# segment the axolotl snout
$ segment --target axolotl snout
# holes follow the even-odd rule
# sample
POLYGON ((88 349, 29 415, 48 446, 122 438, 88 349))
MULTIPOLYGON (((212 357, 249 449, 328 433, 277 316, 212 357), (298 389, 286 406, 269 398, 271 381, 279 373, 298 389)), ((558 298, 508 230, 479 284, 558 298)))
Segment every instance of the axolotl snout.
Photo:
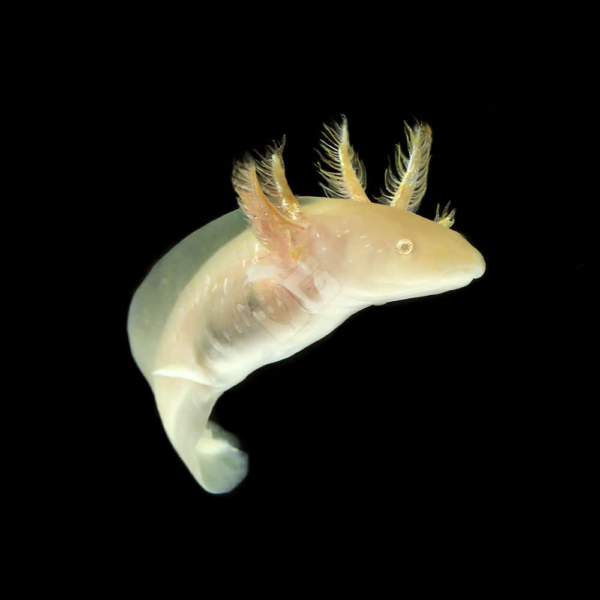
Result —
POLYGON ((288 357, 328 334, 355 312, 372 305, 444 292, 465 286, 485 272, 484 258, 462 235, 452 230, 455 211, 438 213, 433 221, 415 214, 425 192, 430 157, 431 129, 423 123, 407 128, 408 154, 397 148, 395 166, 385 173, 386 189, 380 203, 373 203, 365 193, 365 168, 350 145, 346 119, 326 129, 318 167, 325 180, 326 197, 295 197, 286 181, 282 156, 283 144, 269 148, 264 156, 255 159, 248 156, 234 166, 233 183, 241 210, 226 215, 190 235, 158 262, 135 294, 129 311, 128 330, 133 356, 153 390, 167 435, 185 464, 203 488, 212 493, 225 493, 236 487, 247 474, 247 456, 233 436, 208 419, 215 402, 225 392, 261 366, 288 357))

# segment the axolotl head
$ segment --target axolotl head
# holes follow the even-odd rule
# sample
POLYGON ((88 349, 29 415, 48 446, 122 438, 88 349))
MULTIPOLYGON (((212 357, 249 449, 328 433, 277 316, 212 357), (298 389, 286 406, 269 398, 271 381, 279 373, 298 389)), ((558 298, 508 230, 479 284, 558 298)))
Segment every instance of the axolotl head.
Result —
POLYGON ((427 124, 418 123, 413 127, 406 126, 408 154, 404 154, 398 144, 394 164, 385 174, 385 190, 379 204, 372 202, 364 190, 366 179, 364 166, 350 145, 347 123, 344 117, 341 123, 326 127, 320 157, 329 170, 317 165, 326 182, 323 186, 328 197, 300 203, 292 193, 285 178, 282 156, 283 144, 269 149, 258 163, 249 158, 234 170, 233 180, 240 206, 246 215, 255 234, 267 249, 272 259, 288 273, 299 263, 311 261, 316 270, 327 272, 344 291, 344 300, 355 300, 357 305, 374 304, 439 293, 463 287, 485 272, 485 263, 481 254, 459 233, 452 230, 455 211, 448 212, 448 207, 432 221, 415 214, 425 193, 430 158, 431 130, 427 124))
POLYGON ((310 244, 309 254, 358 300, 374 304, 439 293, 459 288, 482 276, 485 270, 485 262, 481 254, 459 233, 449 228, 447 220, 432 221, 407 210, 400 210, 381 204, 326 199, 314 214, 308 215, 316 234, 310 244))

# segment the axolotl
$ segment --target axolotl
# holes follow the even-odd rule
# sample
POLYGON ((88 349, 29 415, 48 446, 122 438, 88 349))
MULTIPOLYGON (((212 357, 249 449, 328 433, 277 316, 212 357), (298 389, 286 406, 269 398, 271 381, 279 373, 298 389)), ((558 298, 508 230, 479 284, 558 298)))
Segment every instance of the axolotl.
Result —
POLYGON ((317 166, 323 178, 324 197, 295 197, 287 183, 282 155, 285 142, 268 147, 264 155, 246 156, 234 164, 232 180, 240 207, 196 231, 177 245, 158 262, 133 296, 128 317, 128 331, 133 357, 152 389, 167 436, 196 481, 209 493, 227 493, 236 487, 247 474, 248 458, 235 437, 208 418, 219 396, 262 366, 289 357, 330 333, 350 316, 368 306, 460 289, 485 273, 484 257, 460 234, 452 229, 455 213, 447 208, 432 221, 416 214, 426 189, 432 135, 428 124, 406 125, 407 152, 398 144, 394 161, 385 174, 385 189, 378 203, 370 200, 365 191, 366 168, 350 144, 346 118, 325 128, 317 166))

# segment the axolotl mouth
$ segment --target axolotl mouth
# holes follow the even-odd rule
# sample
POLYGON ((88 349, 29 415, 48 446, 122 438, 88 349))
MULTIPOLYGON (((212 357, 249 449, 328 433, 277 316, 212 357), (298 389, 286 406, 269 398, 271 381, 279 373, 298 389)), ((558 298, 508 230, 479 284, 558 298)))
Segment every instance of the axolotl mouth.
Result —
POLYGON ((413 282, 405 287, 398 284, 398 282, 385 282, 386 293, 376 298, 372 299, 372 304, 378 305, 401 300, 438 294, 462 288, 470 284, 473 280, 481 278, 484 274, 486 269, 486 265, 482 255, 477 251, 477 258, 473 264, 467 267, 461 267, 453 269, 449 269, 438 274, 435 279, 425 280, 419 283, 413 282))
POLYGON ((425 285, 421 291, 425 291, 429 293, 440 293, 464 287, 470 284, 473 280, 481 278, 486 270, 486 264, 482 255, 474 248, 475 256, 471 265, 447 270, 441 273, 437 281, 429 285, 425 285))
POLYGON ((475 279, 478 279, 482 277, 486 270, 486 264, 484 259, 480 252, 474 249, 473 248, 475 255, 472 264, 466 267, 462 267, 455 269, 450 269, 442 273, 441 277, 444 277, 448 275, 455 277, 460 280, 465 279, 467 280, 464 285, 466 285, 475 279))

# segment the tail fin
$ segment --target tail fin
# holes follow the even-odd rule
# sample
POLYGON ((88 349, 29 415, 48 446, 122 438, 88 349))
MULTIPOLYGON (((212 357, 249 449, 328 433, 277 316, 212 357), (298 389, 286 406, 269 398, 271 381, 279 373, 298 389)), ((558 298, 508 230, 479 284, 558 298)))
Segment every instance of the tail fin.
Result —
POLYGON ((209 492, 217 494, 231 492, 245 477, 248 470, 248 455, 239 449, 237 440, 230 434, 213 422, 209 422, 203 434, 196 445, 197 457, 197 469, 192 472, 202 487, 209 492))

